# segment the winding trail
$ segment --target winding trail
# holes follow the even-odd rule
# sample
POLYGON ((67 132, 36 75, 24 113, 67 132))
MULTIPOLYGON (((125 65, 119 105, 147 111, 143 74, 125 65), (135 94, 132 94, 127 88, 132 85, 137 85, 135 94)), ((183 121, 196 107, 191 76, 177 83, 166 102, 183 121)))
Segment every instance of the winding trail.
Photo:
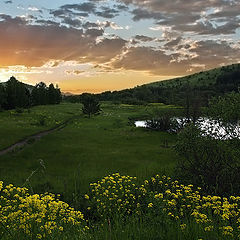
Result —
POLYGON ((38 140, 44 136, 45 136, 53 132, 58 131, 64 128, 73 120, 79 116, 75 116, 73 117, 72 117, 67 120, 59 125, 56 126, 50 129, 45 130, 31 135, 13 144, 2 150, 0 150, 0 156, 4 155, 10 152, 15 152, 21 150, 24 146, 32 144, 37 140, 38 140))

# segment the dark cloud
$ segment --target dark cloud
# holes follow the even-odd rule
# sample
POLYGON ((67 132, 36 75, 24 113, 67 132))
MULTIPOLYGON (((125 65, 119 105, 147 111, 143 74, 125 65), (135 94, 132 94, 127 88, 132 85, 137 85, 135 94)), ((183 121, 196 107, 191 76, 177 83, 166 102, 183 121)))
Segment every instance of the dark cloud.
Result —
POLYGON ((226 34, 224 35, 230 34, 234 34, 239 27, 240 27, 239 22, 240 21, 229 21, 225 23, 222 25, 218 25, 215 23, 211 21, 207 21, 203 22, 200 21, 193 25, 191 25, 181 24, 173 27, 172 29, 175 30, 186 32, 194 32, 200 35, 215 35, 226 34))
POLYGON ((101 7, 101 10, 99 11, 97 11, 96 10, 95 15, 105 18, 112 18, 116 17, 119 13, 119 10, 117 10, 113 8, 105 7, 101 7))
POLYGON ((95 37, 102 36, 104 32, 104 30, 102 29, 87 29, 85 32, 86 35, 90 37, 97 38, 95 37))
POLYGON ((62 23, 64 23, 72 27, 78 28, 82 26, 82 21, 78 19, 74 19, 69 17, 64 17, 62 21, 62 23))
POLYGON ((94 3, 86 2, 88 3, 76 4, 67 4, 62 6, 58 9, 54 10, 51 10, 50 13, 51 14, 55 17, 64 18, 69 18, 75 16, 80 16, 85 17, 89 16, 89 14, 94 12, 96 8, 95 4, 94 3))
POLYGON ((94 3, 88 2, 84 2, 86 3, 78 4, 67 4, 60 7, 61 9, 66 10, 72 10, 84 12, 91 13, 95 12, 96 8, 96 5, 94 3))
POLYGON ((166 48, 170 48, 170 49, 176 46, 181 42, 182 38, 180 35, 179 37, 178 37, 175 39, 171 40, 164 45, 166 48))
POLYGON ((189 1, 183 0, 173 0, 169 1, 163 0, 147 0, 149 1, 141 0, 119 0, 122 2, 128 5, 128 4, 132 4, 141 8, 149 9, 149 11, 154 12, 160 12, 172 14, 173 13, 187 13, 187 14, 195 12, 195 13, 200 12, 204 10, 212 8, 229 7, 233 10, 236 6, 239 7, 239 1, 223 0, 213 0, 209 1, 195 0, 194 1, 190 0, 189 1))
POLYGON ((55 17, 58 17, 63 18, 67 16, 67 15, 71 15, 72 13, 73 12, 67 9, 59 9, 57 10, 51 10, 50 13, 51 14, 55 17))
POLYGON ((27 23, 26 19, 21 17, 17 17, 13 18, 9 15, 5 14, 0 14, 0 19, 3 19, 1 20, 6 21, 11 24, 17 24, 15 25, 25 24, 27 23))
POLYGON ((127 41, 124 40, 120 38, 107 39, 105 38, 100 42, 96 44, 93 45, 89 50, 85 60, 87 62, 94 58, 95 63, 104 63, 108 62, 112 59, 116 57, 117 55, 121 54, 127 42, 127 41))
POLYGON ((223 34, 234 34, 239 27, 240 19, 240 1, 226 0, 213 0, 209 1, 195 0, 194 1, 178 0, 167 1, 163 0, 151 0, 147 1, 141 0, 119 0, 126 4, 132 4, 136 7, 132 12, 134 22, 143 19, 152 19, 156 20, 156 24, 164 26, 169 26, 178 31, 187 32, 194 32, 199 35, 210 34, 214 35, 223 34))
POLYGON ((195 49, 189 50, 197 54, 197 57, 192 60, 192 63, 204 64, 210 68, 212 68, 218 66, 222 64, 229 64, 239 62, 240 50, 240 48, 234 48, 230 46, 228 42, 224 41, 219 41, 217 42, 212 40, 209 40, 205 41, 201 41, 197 42, 197 46, 195 49))
POLYGON ((170 62, 174 57, 178 58, 179 54, 170 55, 166 55, 165 51, 159 50, 155 50, 149 47, 131 47, 124 55, 117 59, 111 64, 114 69, 130 70, 141 71, 145 71, 155 75, 169 76, 174 75, 185 75, 190 66, 190 61, 185 60, 181 62, 170 62))
POLYGON ((98 26, 98 24, 90 22, 87 22, 83 24, 82 27, 86 29, 91 28, 97 28, 98 26))
POLYGON ((81 74, 85 72, 86 71, 78 70, 66 70, 65 72, 68 74, 80 75, 81 74))
POLYGON ((137 40, 145 42, 153 41, 155 39, 147 36, 141 35, 136 35, 134 38, 137 40))
POLYGON ((238 4, 234 4, 232 7, 232 5, 224 6, 224 8, 220 8, 219 11, 217 11, 213 13, 210 14, 209 17, 215 19, 213 18, 218 19, 226 20, 230 19, 234 19, 238 16, 240 15, 240 4, 238 1, 238 4))
POLYGON ((141 41, 134 40, 136 39, 131 39, 130 42, 132 45, 135 45, 139 43, 141 41))
POLYGON ((114 7, 120 11, 128 11, 129 10, 128 6, 120 4, 121 5, 114 5, 114 7))
POLYGON ((240 29, 239 21, 240 23, 239 19, 238 21, 229 21, 224 24, 220 26, 214 27, 214 25, 213 24, 209 26, 209 28, 202 31, 200 34, 210 34, 214 35, 223 34, 234 34, 239 27, 240 29))
POLYGON ((175 75, 183 75, 190 71, 197 71, 205 65, 208 69, 223 65, 239 62, 240 48, 234 47, 225 41, 215 41, 211 40, 191 42, 181 38, 181 36, 168 42, 162 50, 149 47, 130 47, 124 54, 117 58, 112 63, 112 68, 123 69, 128 70, 147 71, 153 74, 160 75, 164 75, 168 76, 173 74, 173 70, 175 75), (176 48, 173 54, 168 54, 168 49, 176 48))
POLYGON ((198 14, 190 13, 186 14, 178 13, 174 13, 170 15, 162 15, 162 20, 157 22, 158 23, 156 24, 169 26, 174 25, 179 25, 188 23, 192 23, 192 24, 196 22, 197 20, 201 19, 201 16, 198 14))
POLYGON ((35 21, 37 22, 35 23, 38 23, 42 25, 46 25, 44 26, 50 25, 59 26, 59 23, 49 20, 46 20, 40 19, 35 21))
POLYGON ((167 63, 171 60, 170 56, 165 55, 164 51, 158 50, 154 50, 148 47, 132 47, 128 49, 128 51, 120 58, 115 60, 111 65, 115 68, 121 68, 129 70, 151 71, 155 71, 157 69, 162 72, 164 68, 165 68, 167 63))
POLYGON ((117 16, 118 16, 120 11, 125 11, 129 8, 128 7, 124 5, 114 5, 113 7, 105 6, 101 6, 99 7, 95 2, 97 1, 90 1, 88 2, 76 4, 67 4, 62 6, 58 9, 54 10, 51 10, 50 13, 56 17, 65 18, 63 17, 81 16, 86 17, 90 15, 88 14, 93 14, 100 17, 107 18, 113 18, 117 16))
POLYGON ((33 25, 28 24, 20 18, 12 18, 7 15, 1 15, 0 28, 0 53, 1 51, 0 60, 0 66, 23 65, 28 67, 35 66, 40 66, 49 61, 67 61, 88 62, 96 63, 96 64, 108 62, 117 55, 121 53, 126 41, 120 38, 108 39, 103 38, 101 42, 96 43, 96 37, 103 34, 103 30, 90 29, 85 32, 81 29, 68 28, 63 26, 59 26, 55 24, 33 25))
POLYGON ((134 15, 133 18, 134 21, 138 21, 142 19, 150 19, 150 18, 159 20, 160 19, 164 19, 164 16, 159 12, 152 12, 148 10, 139 8, 135 9, 131 12, 134 15))

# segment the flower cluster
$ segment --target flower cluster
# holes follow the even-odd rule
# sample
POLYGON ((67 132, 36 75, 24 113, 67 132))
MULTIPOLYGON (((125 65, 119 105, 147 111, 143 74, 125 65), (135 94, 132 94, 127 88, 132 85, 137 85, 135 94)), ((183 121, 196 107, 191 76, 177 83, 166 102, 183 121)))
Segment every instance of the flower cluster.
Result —
POLYGON ((76 211, 66 203, 60 200, 53 194, 46 193, 41 195, 36 194, 30 195, 27 188, 16 187, 11 184, 4 187, 2 182, 0 182, 0 233, 1 235, 7 232, 12 237, 16 239, 22 234, 27 237, 24 239, 41 239, 49 236, 53 236, 57 237, 57 235, 66 233, 69 229, 78 231, 83 231, 86 227, 83 215, 80 211, 76 211))
POLYGON ((181 229, 185 229, 189 223, 193 221, 201 229, 205 232, 214 232, 215 234, 219 232, 221 236, 225 236, 229 239, 231 237, 236 238, 240 238, 240 197, 236 197, 232 196, 228 198, 217 196, 204 196, 200 194, 201 188, 193 189, 193 185, 184 186, 177 181, 172 181, 170 177, 155 175, 157 176, 151 178, 151 180, 145 182, 145 189, 152 198, 153 208, 155 204, 157 210, 160 205, 170 218, 175 221, 179 221, 181 229))
MULTIPOLYGON (((183 234, 188 233, 194 230, 196 239, 240 239, 240 197, 232 196, 228 198, 217 196, 205 196, 201 194, 201 188, 195 188, 191 185, 182 185, 177 181, 173 181, 170 177, 156 175, 140 184, 135 177, 125 176, 116 173, 105 177, 96 183, 90 184, 91 189, 90 194, 84 195, 87 205, 87 216, 92 215, 94 220, 100 219, 101 223, 116 216, 121 217, 134 216, 143 218, 147 216, 161 219, 169 223, 177 224, 179 231, 183 234)), ((38 194, 30 195, 26 188, 15 187, 11 184, 4 187, 2 182, 0 182, 0 235, 9 234, 14 240, 24 235, 24 239, 66 239, 66 234, 73 235, 83 233, 87 228, 83 215, 80 211, 76 211, 66 203, 58 199, 55 195, 47 193, 39 195, 38 194)))
MULTIPOLYGON (((140 210, 141 202, 146 191, 143 187, 139 187, 137 183, 136 177, 122 176, 118 173, 116 173, 105 177, 96 183, 90 184, 91 190, 90 198, 89 203, 96 211, 101 217, 103 216, 115 214, 129 215, 134 211, 140 210)), ((85 199, 90 197, 88 196, 85 195, 85 199)))
POLYGON ((86 197, 88 200, 91 208, 95 208, 96 212, 103 218, 110 217, 113 213, 122 214, 136 214, 144 216, 147 213, 157 216, 163 215, 171 221, 178 222, 180 231, 185 231, 193 225, 197 228, 201 237, 211 233, 218 234, 224 239, 236 238, 240 238, 240 197, 222 198, 218 196, 204 196, 200 193, 201 188, 194 189, 193 185, 181 185, 178 181, 174 181, 169 177, 157 175, 148 180, 145 180, 143 184, 138 184, 136 177, 122 176, 117 173, 106 177, 96 183, 91 184, 91 195, 86 197))

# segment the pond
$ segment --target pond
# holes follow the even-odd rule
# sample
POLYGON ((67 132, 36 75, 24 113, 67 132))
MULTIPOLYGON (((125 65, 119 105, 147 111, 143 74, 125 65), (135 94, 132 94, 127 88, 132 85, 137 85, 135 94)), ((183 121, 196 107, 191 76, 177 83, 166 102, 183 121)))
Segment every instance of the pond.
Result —
MULTIPOLYGON (((211 136, 217 139, 221 139, 225 140, 226 139, 230 139, 234 137, 236 137, 240 139, 240 125, 239 123, 235 125, 231 124, 226 128, 222 126, 221 125, 220 123, 214 120, 207 118, 199 118, 197 121, 197 123, 202 131, 204 136, 205 135, 211 136)), ((147 128, 148 126, 148 120, 140 121, 135 121, 135 126, 138 127, 143 127, 147 128)), ((174 120, 180 125, 184 126, 187 123, 186 119, 182 118, 171 118, 174 120)))

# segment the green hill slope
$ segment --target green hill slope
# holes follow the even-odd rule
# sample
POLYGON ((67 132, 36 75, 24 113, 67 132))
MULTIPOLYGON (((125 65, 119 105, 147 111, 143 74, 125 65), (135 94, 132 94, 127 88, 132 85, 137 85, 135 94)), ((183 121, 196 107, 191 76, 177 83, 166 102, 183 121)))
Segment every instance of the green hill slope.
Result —
POLYGON ((97 95, 100 100, 115 101, 132 104, 142 104, 148 102, 159 102, 167 104, 184 105, 186 104, 186 101, 198 101, 198 104, 202 106, 207 105, 210 98, 214 96, 219 96, 229 92, 235 91, 236 93, 240 87, 240 64, 234 64, 232 65, 226 66, 219 68, 213 69, 208 71, 202 72, 197 73, 183 77, 172 79, 170 80, 160 81, 136 87, 131 89, 127 89, 119 91, 110 92, 106 92, 97 95))
MULTIPOLYGON (((199 87, 204 86, 210 86, 216 84, 216 81, 224 76, 234 74, 232 73, 240 72, 240 64, 234 64, 232 65, 224 66, 220 68, 216 68, 211 70, 199 72, 194 74, 178 78, 168 80, 160 81, 144 85, 145 86, 157 87, 162 86, 174 87, 179 85, 182 84, 188 84, 191 86, 199 87)), ((227 81, 230 79, 226 79, 226 83, 227 85, 227 81)))

